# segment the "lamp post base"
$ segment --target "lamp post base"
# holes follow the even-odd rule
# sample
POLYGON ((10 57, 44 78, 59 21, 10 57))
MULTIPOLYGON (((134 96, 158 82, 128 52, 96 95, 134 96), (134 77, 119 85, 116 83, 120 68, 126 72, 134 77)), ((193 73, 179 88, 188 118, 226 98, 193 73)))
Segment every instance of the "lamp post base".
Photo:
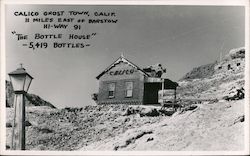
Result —
POLYGON ((14 150, 25 150, 25 103, 24 98, 25 94, 15 94, 14 103, 14 115, 12 127, 12 138, 11 149, 14 150))

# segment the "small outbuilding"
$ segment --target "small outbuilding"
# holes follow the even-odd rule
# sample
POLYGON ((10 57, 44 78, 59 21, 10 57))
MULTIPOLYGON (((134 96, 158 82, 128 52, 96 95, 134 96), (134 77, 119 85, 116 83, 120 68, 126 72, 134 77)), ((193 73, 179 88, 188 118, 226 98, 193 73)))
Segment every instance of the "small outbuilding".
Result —
POLYGON ((162 74, 167 71, 159 64, 155 66, 150 66, 147 68, 142 69, 127 59, 123 56, 121 56, 115 61, 96 77, 99 82, 99 91, 95 97, 97 104, 134 104, 138 105, 143 104, 159 104, 159 90, 173 90, 174 96, 176 99, 176 89, 178 85, 177 83, 170 80, 161 78, 162 74))

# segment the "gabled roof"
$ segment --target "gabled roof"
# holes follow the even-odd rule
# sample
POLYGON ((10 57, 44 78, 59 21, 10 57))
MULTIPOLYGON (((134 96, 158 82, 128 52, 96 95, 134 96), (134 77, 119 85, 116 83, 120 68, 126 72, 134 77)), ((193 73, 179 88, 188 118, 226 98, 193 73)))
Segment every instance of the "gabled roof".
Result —
POLYGON ((102 72, 96 77, 98 79, 107 72, 121 62, 124 62, 128 64, 133 67, 139 71, 143 74, 149 77, 150 77, 150 75, 136 65, 127 59, 122 55, 120 57, 109 66, 102 72))

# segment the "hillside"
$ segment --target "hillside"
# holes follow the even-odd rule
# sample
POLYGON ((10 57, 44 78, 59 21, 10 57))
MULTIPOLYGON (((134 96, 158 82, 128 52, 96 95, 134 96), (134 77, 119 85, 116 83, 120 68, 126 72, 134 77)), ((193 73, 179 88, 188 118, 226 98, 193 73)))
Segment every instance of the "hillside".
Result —
POLYGON ((179 81, 196 79, 208 78, 216 74, 221 73, 227 73, 231 71, 235 71, 235 73, 239 72, 243 72, 241 71, 244 70, 245 53, 245 49, 244 47, 240 47, 240 48, 230 50, 228 54, 221 59, 223 60, 213 62, 213 63, 208 64, 193 68, 192 70, 183 76, 179 81))
POLYGON ((244 132, 243 134, 244 126, 244 101, 240 100, 240 101, 223 102, 207 104, 199 104, 195 110, 183 112, 179 111, 171 117, 163 118, 154 123, 146 124, 138 128, 129 129, 124 133, 120 134, 115 137, 102 140, 83 147, 81 150, 149 150, 172 151, 177 151, 186 150, 190 151, 195 150, 243 150, 244 146, 244 132))
POLYGON ((179 93, 178 97, 181 99, 206 99, 210 100, 215 99, 221 99, 226 96, 230 96, 235 95, 238 89, 244 88, 244 84, 245 82, 244 78, 245 58, 245 48, 236 48, 238 49, 233 49, 219 62, 214 63, 213 65, 205 65, 194 69, 188 73, 193 73, 193 75, 187 74, 186 75, 190 75, 192 78, 187 78, 187 76, 184 76, 178 83, 180 87, 179 87, 177 92, 179 93), (204 76, 198 76, 198 78, 195 78, 195 75, 200 75, 199 73, 204 76), (204 72, 204 69, 207 69, 207 72, 204 72))
MULTIPOLYGON (((207 151, 218 150, 218 151, 225 150, 235 151, 244 149, 244 123, 245 118, 244 109, 244 96, 239 96, 239 90, 244 92, 244 82, 245 52, 244 48, 241 48, 232 50, 220 61, 206 67, 196 68, 192 74, 186 74, 191 77, 182 79, 178 82, 179 86, 177 92, 178 103, 183 106, 174 113, 169 110, 161 110, 160 106, 130 106, 121 104, 117 105, 109 105, 87 106, 80 108, 51 109, 51 107, 42 106, 36 107, 27 107, 26 144, 28 150, 130 150, 155 150, 168 151, 203 150, 207 151), (209 72, 204 72, 205 69, 209 69, 209 72)), ((6 147, 10 148, 11 128, 11 120, 13 116, 13 108, 7 108, 6 124, 7 130, 7 138, 6 147)))
MULTIPOLYGON (((137 108, 129 108, 129 106, 120 104, 122 105, 90 106, 86 106, 83 108, 72 108, 56 109, 52 109, 48 107, 27 107, 26 116, 29 123, 26 127, 27 130, 26 135, 27 140, 26 147, 29 150, 76 150, 84 146, 86 146, 97 141, 103 140, 107 138, 112 138, 127 131, 129 129, 138 128, 144 125, 148 125, 159 122, 161 120, 167 117, 158 115, 155 117, 140 117, 139 113, 133 113, 128 110, 134 110, 137 108)), ((11 130, 11 120, 13 116, 13 108, 7 108, 7 125, 7 148, 11 147, 10 146, 11 130)), ((141 116, 146 113, 140 112, 141 116)))
POLYGON ((186 74, 185 75, 184 77, 179 80, 182 80, 197 79, 204 78, 210 76, 212 76, 213 75, 215 71, 214 69, 216 62, 209 64, 200 66, 198 67, 193 68, 191 71, 186 74))
MULTIPOLYGON (((53 108, 54 108, 56 107, 49 102, 44 100, 40 97, 34 94, 27 93, 26 95, 25 102, 26 106, 47 106, 53 108)), ((13 107, 14 97, 14 93, 13 88, 10 82, 11 81, 6 81, 6 107, 13 107)))
MULTIPOLYGON (((82 108, 53 109, 46 107, 27 107, 27 120, 31 124, 26 126, 26 136, 27 140, 26 147, 29 150, 242 150, 244 142, 244 136, 243 132, 244 122, 244 100, 238 101, 211 103, 210 104, 204 103, 198 104, 196 109, 192 110, 186 110, 178 111, 172 116, 165 116, 161 115, 151 116, 138 110, 144 108, 134 106, 130 107, 125 105, 89 106, 82 108), (129 114, 127 110, 137 110, 133 113, 129 114)), ((7 149, 10 145, 11 129, 12 108, 7 108, 7 125, 11 125, 7 127, 7 149)))

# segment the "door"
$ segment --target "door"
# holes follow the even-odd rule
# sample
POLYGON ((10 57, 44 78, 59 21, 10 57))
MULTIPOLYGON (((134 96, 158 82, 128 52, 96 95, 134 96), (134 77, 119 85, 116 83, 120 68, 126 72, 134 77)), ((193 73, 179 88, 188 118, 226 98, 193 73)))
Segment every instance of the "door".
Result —
POLYGON ((144 83, 144 104, 158 104, 158 92, 160 88, 161 84, 159 83, 144 83))

